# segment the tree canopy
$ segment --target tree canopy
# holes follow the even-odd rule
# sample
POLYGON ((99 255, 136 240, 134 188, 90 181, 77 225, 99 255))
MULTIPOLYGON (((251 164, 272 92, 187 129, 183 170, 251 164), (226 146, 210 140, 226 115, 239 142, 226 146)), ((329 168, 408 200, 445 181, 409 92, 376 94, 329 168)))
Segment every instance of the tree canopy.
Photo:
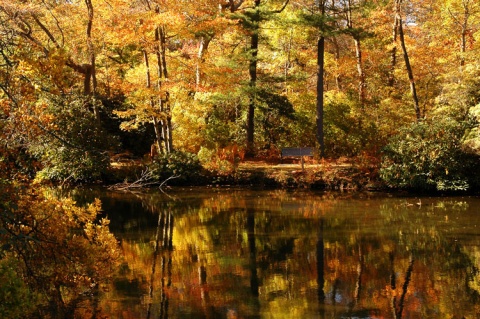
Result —
POLYGON ((213 161, 223 149, 234 147, 241 154, 256 156, 276 154, 284 147, 316 146, 320 155, 332 158, 371 155, 380 158, 391 137, 401 134, 414 122, 425 124, 451 119, 466 127, 465 137, 459 136, 461 151, 477 153, 478 134, 475 108, 479 99, 477 75, 480 66, 478 61, 480 8, 474 0, 419 1, 415 0, 269 1, 238 0, 224 1, 203 0, 194 2, 165 0, 123 1, 76 0, 62 1, 28 0, 22 1, 4 0, 0 6, 0 97, 2 137, 10 151, 23 153, 39 163, 32 171, 41 170, 48 179, 100 179, 108 155, 128 150, 141 157, 144 153, 167 154, 177 150, 200 155, 203 162, 213 161), (67 167, 81 167, 74 175, 60 168, 67 158, 67 167))

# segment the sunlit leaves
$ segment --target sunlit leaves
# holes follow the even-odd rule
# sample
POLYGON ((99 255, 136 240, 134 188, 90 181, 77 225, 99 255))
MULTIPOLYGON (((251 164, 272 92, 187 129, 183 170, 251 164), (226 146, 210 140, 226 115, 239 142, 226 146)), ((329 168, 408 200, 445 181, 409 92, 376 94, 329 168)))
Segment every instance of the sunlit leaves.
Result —
MULTIPOLYGON (((22 316, 29 316, 29 312, 42 316, 48 316, 47 303, 54 307, 51 311, 62 313, 73 311, 83 302, 82 294, 91 292, 107 281, 119 257, 116 238, 109 232, 107 219, 96 221, 102 208, 98 200, 86 207, 79 207, 70 199, 57 199, 50 194, 32 190, 23 190, 19 187, 7 188, 2 185, 3 200, 9 200, 1 205, 0 228, 8 230, 1 235, 1 243, 9 245, 3 246, 2 256, 8 259, 17 260, 15 274, 9 274, 9 281, 19 277, 25 284, 25 288, 15 283, 16 294, 9 297, 16 298, 12 302, 21 301, 22 295, 30 294, 36 297, 37 308, 27 307, 21 310, 13 307, 9 311, 19 311, 22 316), (15 190, 19 193, 7 199, 8 193, 15 190)), ((3 266, 8 266, 6 262, 2 262, 3 266)))

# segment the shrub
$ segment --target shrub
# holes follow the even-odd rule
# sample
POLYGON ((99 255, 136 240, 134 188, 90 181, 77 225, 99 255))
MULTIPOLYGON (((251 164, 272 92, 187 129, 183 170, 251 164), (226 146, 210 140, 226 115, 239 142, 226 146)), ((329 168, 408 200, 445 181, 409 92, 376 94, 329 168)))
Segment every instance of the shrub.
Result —
POLYGON ((401 129, 385 148, 380 171, 380 177, 390 186, 396 188, 413 189, 429 191, 434 190, 464 191, 477 184, 474 171, 477 170, 478 156, 465 152, 462 146, 462 139, 466 130, 471 125, 467 122, 460 122, 447 118, 429 123, 425 122, 416 123, 401 129))
POLYGON ((173 179, 171 183, 176 184, 183 184, 187 182, 191 185, 199 183, 203 177, 202 173, 203 169, 196 155, 186 152, 174 151, 174 152, 162 155, 156 158, 150 166, 149 166, 152 171, 154 179, 162 182, 174 176, 178 178, 173 179))
POLYGON ((55 120, 55 125, 48 128, 43 134, 38 136, 30 145, 30 152, 42 163, 42 169, 37 175, 37 179, 43 180, 62 181, 68 180, 76 182, 89 181, 100 179, 109 166, 109 159, 107 150, 112 149, 118 146, 118 142, 104 131, 97 122, 93 114, 85 105, 84 97, 70 97, 59 100, 48 101, 49 105, 48 111, 55 120))
POLYGON ((374 141, 382 134, 378 129, 376 125, 365 108, 352 99, 345 95, 340 93, 331 92, 326 95, 324 113, 324 121, 325 147, 330 157, 341 157, 345 156, 350 157, 357 156, 367 149, 371 148, 374 141))

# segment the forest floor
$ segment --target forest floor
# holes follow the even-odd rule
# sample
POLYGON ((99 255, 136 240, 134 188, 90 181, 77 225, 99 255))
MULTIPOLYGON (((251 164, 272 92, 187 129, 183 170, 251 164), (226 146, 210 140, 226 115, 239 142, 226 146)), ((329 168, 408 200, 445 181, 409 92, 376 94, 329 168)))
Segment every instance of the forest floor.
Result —
MULTIPOLYGON (((300 160, 290 160, 285 162, 253 161, 244 161, 239 163, 238 170, 247 170, 270 171, 295 171, 302 170, 302 166, 300 160)), ((304 165, 304 169, 307 170, 315 169, 316 170, 324 168, 343 168, 352 167, 352 163, 327 162, 309 161, 305 161, 304 165)))
MULTIPOLYGON (((351 189, 355 190, 378 189, 383 187, 378 180, 378 168, 374 163, 353 161, 345 159, 333 160, 319 160, 306 159, 302 168, 301 159, 287 158, 286 159, 262 160, 247 160, 239 162, 232 171, 219 174, 211 172, 201 184, 212 185, 232 185, 260 187, 295 188, 336 189, 340 190, 351 189)), ((116 176, 122 180, 127 176, 139 176, 146 163, 141 161, 129 160, 120 162, 112 162, 112 167, 116 176)))
POLYGON ((248 183, 248 181, 262 185, 278 187, 294 187, 309 188, 332 189, 376 189, 384 187, 378 181, 378 167, 371 163, 366 163, 352 162, 347 160, 325 161, 327 160, 319 161, 309 159, 304 162, 303 168, 300 160, 296 159, 288 159, 281 161, 263 161, 259 160, 251 161, 244 161, 238 164, 236 176, 238 180, 244 183, 248 183))

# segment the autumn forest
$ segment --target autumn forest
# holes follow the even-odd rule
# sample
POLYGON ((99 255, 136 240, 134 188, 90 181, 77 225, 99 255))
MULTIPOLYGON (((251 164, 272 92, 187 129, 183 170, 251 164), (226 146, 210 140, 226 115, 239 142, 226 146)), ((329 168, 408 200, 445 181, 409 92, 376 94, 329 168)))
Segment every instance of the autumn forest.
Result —
POLYGON ((212 170, 229 170, 225 159, 264 158, 278 157, 282 147, 315 147, 318 158, 370 158, 380 169, 380 175, 391 187, 464 190, 477 186, 470 173, 478 155, 479 43, 480 5, 472 0, 416 1, 369 1, 365 0, 315 1, 156 1, 152 0, 18 1, 3 0, 1 5, 0 88, 3 165, 12 166, 30 178, 58 181, 92 181, 104 178, 112 155, 128 152, 140 158, 148 154, 167 157, 176 152, 175 162, 193 160, 212 170))
MULTIPOLYGON (((0 297, 9 296, 9 307, 0 306, 4 318, 21 318, 19 311, 40 317, 70 318, 85 294, 95 292, 99 282, 109 277, 121 253, 98 200, 80 207, 67 196, 58 196, 51 186, 102 185, 162 185, 166 181, 186 185, 232 184, 240 180, 239 163, 250 160, 277 164, 285 147, 312 147, 318 169, 296 175, 305 187, 328 188, 328 179, 338 181, 337 174, 325 168, 340 162, 362 179, 361 185, 377 182, 385 188, 432 192, 468 192, 480 190, 480 3, 476 0, 163 0, 0 0, 0 279, 12 283, 9 287, 0 286, 0 297)), ((291 187, 293 177, 281 175, 281 180, 291 187)), ((257 183, 250 174, 248 183, 257 183)))

